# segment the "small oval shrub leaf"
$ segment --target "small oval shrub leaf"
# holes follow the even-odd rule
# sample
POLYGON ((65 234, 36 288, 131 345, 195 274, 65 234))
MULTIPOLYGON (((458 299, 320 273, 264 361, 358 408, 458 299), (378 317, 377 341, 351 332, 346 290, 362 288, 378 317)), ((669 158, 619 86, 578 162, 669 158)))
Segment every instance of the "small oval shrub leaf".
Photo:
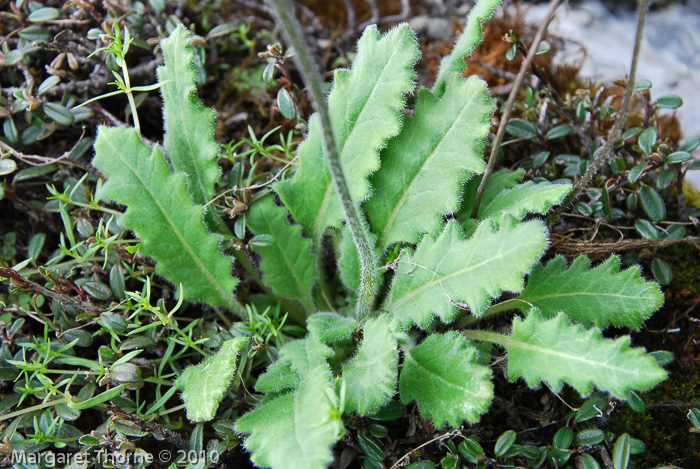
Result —
POLYGON ((573 126, 569 124, 563 124, 555 127, 551 129, 546 133, 545 138, 547 140, 551 140, 561 138, 569 135, 575 132, 575 130, 573 126))
POLYGON ((590 446, 604 442, 605 434, 603 430, 595 428, 590 428, 578 432, 574 440, 574 446, 590 446))
POLYGON ((635 183, 639 178, 642 173, 642 171, 646 165, 644 164, 646 163, 641 163, 636 165, 630 170, 628 175, 628 179, 630 183, 635 183))
POLYGON ((573 439, 573 430, 568 427, 561 427, 556 433, 553 439, 553 447, 561 449, 566 449, 570 446, 573 439))
POLYGON ((658 98, 655 103, 657 107, 669 109, 675 109, 681 107, 683 104, 683 100, 679 96, 675 95, 665 95, 658 98))
POLYGON ((671 283, 672 277, 672 271, 670 267, 667 263, 662 260, 658 258, 654 258, 652 262, 652 270, 654 277, 659 283, 663 285, 667 285, 671 283))
POLYGON ((17 165, 15 161, 11 159, 4 159, 0 160, 0 176, 2 176, 10 174, 16 170, 17 169, 17 165))
POLYGON ((46 236, 45 233, 37 233, 30 239, 28 247, 28 255, 31 260, 35 263, 39 256, 44 245, 45 240, 46 236))
POLYGON ((639 145, 646 154, 649 155, 652 153, 652 146, 656 143, 657 139, 657 130, 652 127, 646 129, 639 135, 638 142, 639 145))
POLYGON ((692 159, 692 155, 686 151, 678 151, 670 154, 664 159, 667 164, 679 163, 687 161, 692 159))
POLYGON ((634 412, 639 413, 643 412, 646 408, 644 401, 641 398, 636 392, 632 391, 627 402, 629 406, 634 412))
POLYGON ((635 229, 643 238, 648 239, 657 239, 661 236, 658 230, 650 221, 643 219, 638 219, 635 223, 635 229))
POLYGON ((579 458, 580 465, 581 469, 600 469, 600 466, 596 460, 591 455, 586 453, 587 454, 582 454, 579 458))
POLYGON ((376 443, 361 433, 359 431, 357 434, 357 441, 364 454, 370 458, 376 461, 380 462, 384 460, 385 456, 383 452, 376 443))
POLYGON ((640 79, 635 82, 634 88, 635 90, 639 90, 641 91, 650 89, 652 87, 652 83, 650 80, 646 79, 640 79))
POLYGON ((624 433, 618 437, 615 443, 613 451, 613 463, 614 469, 627 469, 629 462, 631 451, 631 437, 626 433, 624 433))
POLYGON ((649 217, 652 221, 657 222, 663 221, 666 216, 666 211, 664 202, 660 195, 651 186, 643 185, 640 190, 639 194, 643 210, 649 217))
POLYGON ((514 443, 516 439, 516 433, 512 430, 508 430, 501 435, 496 442, 494 450, 496 457, 500 457, 504 455, 511 447, 514 443))
POLYGON ((684 141, 684 142, 681 146, 680 151, 683 151, 690 152, 700 145, 700 136, 695 136, 684 141))
POLYGON ((518 138, 532 139, 537 137, 538 133, 536 126, 530 122, 526 120, 518 118, 510 119, 506 127, 506 131, 511 135, 518 138))
POLYGON ((68 125, 72 124, 74 120, 74 116, 70 111, 60 104, 51 102, 46 102, 43 106, 44 111, 47 116, 56 122, 63 125, 68 125))
POLYGON ((60 10, 55 8, 47 7, 43 7, 45 8, 40 8, 32 12, 27 18, 28 21, 32 23, 39 23, 47 21, 54 20, 58 18, 60 14, 60 10))
POLYGON ((277 98, 277 104, 283 116, 288 119, 294 119, 296 115, 295 105, 290 93, 286 88, 281 88, 278 93, 277 98))
POLYGON ((38 94, 41 95, 57 84, 61 81, 60 77, 56 76, 57 75, 52 75, 42 82, 38 88, 38 94))

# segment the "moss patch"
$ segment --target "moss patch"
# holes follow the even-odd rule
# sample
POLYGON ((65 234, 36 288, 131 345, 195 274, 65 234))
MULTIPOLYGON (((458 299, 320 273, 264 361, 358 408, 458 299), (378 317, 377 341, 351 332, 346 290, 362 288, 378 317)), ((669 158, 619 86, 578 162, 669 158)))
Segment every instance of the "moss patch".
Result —
POLYGON ((695 369, 695 373, 685 369, 683 373, 672 372, 668 380, 651 392, 642 396, 647 405, 647 411, 635 414, 628 406, 618 406, 611 421, 610 430, 616 434, 620 434, 626 432, 645 443, 646 449, 644 453, 633 457, 633 461, 640 467, 655 467, 662 464, 671 464, 681 467, 697 467, 700 463, 700 435, 688 432, 691 426, 687 418, 688 408, 685 403, 700 402, 700 380, 695 369), (667 460, 669 455, 673 455, 674 460, 667 460), (689 379, 689 375, 694 377, 689 379))
POLYGON ((696 191, 687 181, 683 181, 683 193, 685 197, 687 205, 700 209, 700 192, 696 191))
POLYGON ((696 293, 700 292, 700 252, 695 246, 688 244, 678 244, 657 252, 658 255, 671 266, 673 278, 672 283, 665 289, 675 292, 685 292, 696 293))

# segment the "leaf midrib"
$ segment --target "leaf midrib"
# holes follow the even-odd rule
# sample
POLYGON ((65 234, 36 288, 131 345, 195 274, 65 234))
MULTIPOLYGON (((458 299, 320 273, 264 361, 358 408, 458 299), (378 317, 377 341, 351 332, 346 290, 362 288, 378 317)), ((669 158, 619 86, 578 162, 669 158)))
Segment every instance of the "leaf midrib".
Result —
MULTIPOLYGON (((396 205, 389 217, 385 226, 379 238, 378 245, 381 249, 384 247, 391 228, 400 210, 405 203, 409 195, 410 190, 422 172, 424 167, 432 160, 436 153, 439 146, 452 131, 469 106, 465 105, 446 131, 439 138, 431 149, 429 154, 417 169, 396 205)), ((472 93, 469 99, 468 104, 472 103, 476 93, 472 93)), ((444 95, 438 102, 433 104, 439 104, 444 99, 444 95)))
MULTIPOLYGON (((562 358, 566 361, 580 362, 586 365, 596 368, 604 368, 616 373, 623 372, 626 374, 633 374, 638 375, 646 370, 637 369, 633 370, 619 366, 615 366, 606 362, 597 361, 586 359, 579 355, 572 355, 548 348, 533 345, 523 341, 515 339, 511 336, 503 336, 498 340, 505 348, 511 347, 528 351, 543 355, 562 358)), ((653 377, 652 372, 644 373, 646 376, 653 377)), ((632 348, 622 352, 616 356, 621 356, 632 348)), ((562 343, 558 339, 555 345, 562 343)), ((642 356, 634 358, 644 358, 642 356)), ((512 353, 508 349, 509 354, 512 353)))
POLYGON ((526 301, 532 301, 552 299, 576 296, 594 296, 617 297, 626 300, 632 299, 647 300, 653 300, 654 298, 649 296, 625 295, 612 293, 582 291, 578 292, 562 293, 537 296, 527 296, 525 292, 516 298, 526 301))
MULTIPOLYGON (((275 236, 275 242, 289 271, 291 272, 297 286, 297 288, 302 298, 305 308, 312 308, 306 313, 310 314, 315 309, 312 307, 313 303, 309 294, 310 287, 308 291, 304 286, 301 279, 294 268, 294 264, 292 263, 287 255, 287 250, 283 248, 275 236)), ((270 223, 269 216, 264 216, 264 222, 268 229, 267 233, 274 233, 275 229, 270 223)), ((288 223, 283 218, 282 223, 288 223)))
POLYGON ((441 382, 450 387, 463 391, 467 394, 474 397, 484 397, 481 394, 474 392, 467 388, 459 386, 458 384, 453 383, 445 378, 440 374, 425 366, 420 363, 409 353, 406 358, 411 361, 414 365, 425 373, 437 378, 441 382))
MULTIPOLYGON (((431 280, 425 283, 420 287, 407 293, 397 301, 393 301, 390 307, 390 311, 394 312, 405 302, 427 289, 432 287, 435 283, 439 283, 456 276, 464 274, 476 268, 488 263, 493 262, 515 251, 525 250, 525 249, 537 244, 536 240, 529 242, 531 243, 516 246, 505 252, 501 252, 496 256, 488 258, 480 263, 471 265, 467 267, 445 275, 441 277, 433 273, 434 280, 431 280)), ((447 256, 443 256, 442 260, 447 256)))
MULTIPOLYGON (((190 101, 190 92, 187 91, 188 85, 184 86, 185 92, 185 96, 184 100, 179 99, 177 95, 182 94, 182 89, 178 86, 180 83, 176 73, 173 82, 174 95, 176 99, 171 100, 170 104, 176 109, 175 114, 179 119, 179 128, 181 129, 189 151, 187 153, 190 157, 189 159, 196 176, 196 185, 199 186, 200 194, 195 195, 191 194, 194 203, 199 205, 206 203, 208 198, 207 189, 203 180, 198 163, 198 159, 194 157, 196 149, 191 139, 190 128, 194 128, 194 126, 187 125, 184 108, 190 101), (184 101, 185 106, 179 105, 184 101)), ((186 50, 187 43, 184 47, 177 43, 176 50, 186 50)), ((188 64, 194 54, 186 52, 188 64)), ((202 115, 196 107, 192 111, 196 118, 197 114, 202 115)), ((170 72, 166 63, 163 67, 170 72)), ((191 68, 187 67, 188 72, 191 72, 191 68)), ((162 86, 169 86, 168 82, 162 86)), ((192 178, 186 178, 187 181, 192 178)), ((166 120, 166 128, 167 126, 167 118, 166 120)), ((185 37, 185 44, 187 42, 185 37)))
MULTIPOLYGON (((231 305, 230 296, 218 282, 214 276, 209 272, 191 247, 186 241, 171 218, 164 209, 153 192, 134 168, 130 165, 128 161, 123 158, 121 152, 112 143, 108 138, 106 142, 111 148, 113 154, 117 156, 122 163, 127 166, 135 178, 139 181, 158 208, 160 212, 180 241, 201 272, 203 272, 205 276, 215 287, 217 291, 226 304, 231 305)), ((152 148, 151 153, 147 158, 157 158, 158 156, 152 148)))

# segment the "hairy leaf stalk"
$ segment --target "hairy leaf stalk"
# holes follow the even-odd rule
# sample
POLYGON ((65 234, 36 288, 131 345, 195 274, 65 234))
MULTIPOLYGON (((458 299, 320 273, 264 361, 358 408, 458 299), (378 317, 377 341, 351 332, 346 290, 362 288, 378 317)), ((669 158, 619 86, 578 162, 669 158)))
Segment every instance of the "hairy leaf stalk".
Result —
POLYGON ((625 93, 618 117, 615 121, 608 138, 601 152, 583 176, 574 187, 564 201, 549 217, 547 221, 548 226, 552 226, 561 215, 566 208, 575 200, 583 189, 588 186, 594 176, 602 165, 607 159, 620 138, 627 120, 628 115, 631 104, 631 98, 634 91, 634 87, 636 80, 636 72, 643 34, 643 30, 648 6, 648 0, 639 0, 638 15, 638 20, 633 53, 629 76, 625 91, 625 93))
POLYGON ((323 132, 323 145, 328 161, 329 169, 341 200, 346 219, 359 253, 361 268, 361 281, 356 309, 356 316, 361 317, 370 313, 373 309, 380 282, 379 261, 374 251, 366 220, 360 215, 357 205, 352 201, 346 180, 342 170, 338 148, 333 134, 328 107, 316 63, 309 52, 303 37, 303 32, 299 23, 290 13, 292 10, 285 0, 266 0, 274 10, 279 24, 287 40, 297 50, 294 59, 304 81, 310 90, 315 107, 319 115, 323 132))

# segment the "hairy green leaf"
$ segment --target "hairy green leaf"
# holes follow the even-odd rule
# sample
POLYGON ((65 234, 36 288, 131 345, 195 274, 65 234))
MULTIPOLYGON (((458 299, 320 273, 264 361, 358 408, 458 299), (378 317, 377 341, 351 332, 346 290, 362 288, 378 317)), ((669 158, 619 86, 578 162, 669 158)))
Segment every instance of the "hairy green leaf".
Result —
POLYGON ((315 257, 311 253, 311 241, 301 237, 301 226, 288 224, 286 217, 287 211, 282 207, 276 206, 272 196, 267 196, 251 205, 247 213, 246 222, 249 229, 257 235, 266 235, 271 238, 271 242, 264 245, 251 245, 252 249, 261 253, 262 257, 260 268, 264 273, 263 280, 278 296, 299 299, 308 313, 316 311, 310 290, 317 278, 315 257))
POLYGON ((331 448, 341 433, 342 425, 335 396, 330 381, 330 376, 323 366, 310 371, 297 390, 279 395, 258 405, 254 410, 238 419, 234 427, 237 432, 250 434, 243 445, 253 453, 251 459, 256 465, 276 469, 325 469, 332 459, 331 448))
POLYGON ((481 220, 503 213, 508 213, 519 219, 532 212, 543 214, 552 206, 559 203, 571 189, 571 184, 553 184, 546 182, 536 184, 529 182, 522 184, 517 184, 522 178, 525 170, 512 171, 505 169, 492 174, 485 188, 476 219, 471 219, 471 211, 477 190, 482 178, 481 176, 474 178, 467 183, 464 190, 464 197, 457 218, 460 222, 467 236, 471 236, 481 220))
POLYGON ((655 222, 659 222, 665 219, 666 213, 665 205, 663 200, 656 190, 646 185, 642 185, 639 194, 642 207, 647 215, 655 222))
POLYGON ((399 381, 400 399, 406 404, 416 399, 421 415, 425 418, 432 418, 435 428, 442 428, 447 423, 454 428, 460 426, 464 420, 474 423, 478 421, 481 415, 487 411, 493 397, 493 385, 489 380, 491 373, 490 369, 476 364, 476 350, 468 346, 466 340, 456 332, 452 331, 443 335, 435 334, 428 336, 423 343, 409 350, 406 354, 399 381))
POLYGON ((544 214, 554 205, 559 204, 570 191, 572 187, 570 184, 554 184, 546 182, 535 184, 531 181, 505 190, 500 193, 487 204, 482 203, 479 208, 478 214, 478 218, 482 219, 494 216, 501 213, 508 213, 519 219, 523 217, 528 213, 535 213, 544 214))
POLYGON ((181 23, 161 44, 165 64, 157 69, 163 101, 163 114, 165 126, 164 146, 175 170, 186 174, 188 191, 196 205, 205 205, 214 196, 214 186, 220 175, 220 170, 216 161, 219 149, 214 139, 214 130, 215 112, 203 106, 197 95, 195 81, 197 72, 193 62, 194 50, 191 44, 191 34, 181 23))
POLYGON ((398 361, 397 340, 397 335, 402 334, 399 321, 389 315, 385 314, 376 318, 368 320, 363 326, 363 339, 359 346, 357 355, 344 366, 342 375, 347 384, 345 407, 346 412, 356 411, 361 415, 374 414, 395 394, 398 361))
POLYGON ((156 272, 174 283, 182 285, 185 298, 210 304, 228 307, 241 314, 242 309, 231 293, 238 281, 230 275, 232 259, 223 255, 219 248, 220 237, 207 231, 202 223, 203 207, 193 204, 186 190, 185 177, 181 173, 172 174, 160 151, 156 148, 152 150, 142 142, 136 129, 119 127, 112 128, 100 127, 95 144, 95 156, 93 163, 107 178, 107 182, 102 186, 98 194, 100 198, 113 200, 129 207, 119 222, 123 227, 133 230, 142 241, 141 254, 152 257, 157 261, 156 272))
MULTIPOLYGON (((401 109, 404 105, 404 95, 412 90, 414 74, 413 66, 419 54, 416 40, 408 25, 401 25, 381 37, 375 26, 367 27, 358 43, 358 51, 351 70, 335 70, 334 83, 329 98, 330 117, 334 135, 341 154, 341 163, 352 199, 358 202, 369 194, 368 175, 379 168, 378 150, 385 145, 386 140, 399 132, 401 124, 401 109)), ((344 214, 323 154, 322 133, 318 116, 312 116, 309 122, 309 134, 298 150, 299 166, 294 178, 275 184, 275 189, 295 219, 313 240, 318 241, 326 225, 339 226, 344 214)))
POLYGON ((352 341, 354 331, 358 326, 357 320, 332 313, 317 313, 308 317, 307 324, 308 334, 305 339, 288 342, 279 350, 280 358, 268 367, 265 373, 258 377, 255 388, 259 392, 276 392, 290 388, 297 389, 300 379, 307 375, 310 371, 321 366, 330 371, 327 361, 333 354, 333 350, 323 344, 333 344, 352 341))
POLYGON ((594 384, 599 388, 610 392, 620 399, 628 398, 630 391, 649 389, 665 379, 667 375, 666 371, 659 367, 653 357, 646 355, 642 348, 630 348, 630 336, 624 336, 612 341, 602 338, 599 329, 586 330, 579 326, 570 324, 567 316, 562 313, 549 320, 544 319, 534 308, 523 321, 518 317, 514 318, 512 335, 501 342, 508 352, 508 377, 512 382, 522 375, 529 386, 535 386, 544 379, 556 390, 560 389, 564 380, 584 395, 589 394, 594 384))
POLYGON ((307 318, 307 328, 310 334, 314 334, 322 343, 333 344, 352 340, 354 331, 358 328, 358 323, 356 319, 328 312, 318 313, 312 315, 307 318))
POLYGON ((219 404, 223 397, 235 373, 237 357, 241 349, 247 341, 247 338, 237 338, 226 341, 215 355, 209 357, 203 362, 198 365, 189 367, 185 369, 175 383, 178 389, 182 390, 181 396, 185 404, 188 419, 195 422, 206 421, 213 419, 219 404))
POLYGON ((302 379, 311 371, 321 366, 328 368, 327 359, 333 356, 333 350, 322 343, 319 338, 312 333, 309 333, 306 338, 290 342, 284 345, 279 351, 281 360, 290 364, 291 369, 298 373, 302 379))
POLYGON ((385 308, 407 322, 414 321, 419 327, 426 328, 435 314, 445 322, 451 321, 456 313, 456 305, 468 306, 474 315, 480 315, 491 299, 500 295, 505 290, 519 293, 523 287, 523 277, 543 253, 547 245, 546 230, 540 221, 520 222, 505 214, 497 220, 488 219, 481 223, 471 239, 464 240, 457 221, 451 220, 437 238, 427 235, 412 254, 407 251, 401 256, 388 301, 385 308))
POLYGON ((441 96, 444 92, 446 83, 450 75, 454 72, 461 72, 465 69, 464 58, 472 54, 477 45, 482 41, 482 28, 481 23, 491 17, 496 7, 501 3, 500 0, 479 0, 471 10, 464 30, 457 41, 451 53, 442 59, 434 87, 432 92, 437 96, 441 96))
POLYGON ((579 256, 572 263, 568 271, 566 259, 562 257, 553 258, 546 266, 538 265, 532 270, 525 289, 514 301, 514 305, 525 311, 530 305, 538 308, 545 318, 552 318, 562 311, 568 316, 588 328, 595 326, 604 329, 611 324, 617 327, 628 327, 639 329, 643 321, 663 304, 663 296, 657 284, 645 281, 640 277, 638 265, 620 272, 620 259, 615 256, 611 257, 601 265, 590 270, 590 260, 584 256, 579 256))
MULTIPOLYGON (((515 171, 504 169, 492 174, 488 180, 481 199, 480 205, 483 206, 490 204, 503 190, 514 188, 523 177, 525 172, 522 168, 515 171)), ((463 223, 471 217, 471 212, 479 185, 480 185, 483 176, 479 175, 471 179, 465 184, 461 206, 458 216, 458 220, 463 223)))
POLYGON ((291 367, 291 365, 283 360, 277 360, 269 366, 265 372, 258 377, 255 386, 255 390, 259 392, 278 392, 287 389, 294 389, 298 388, 300 381, 299 376, 291 367))
POLYGON ((475 173, 482 173, 486 167, 483 158, 484 139, 489 129, 489 119, 493 106, 484 82, 474 77, 465 81, 455 73, 448 81, 445 93, 439 100, 426 88, 419 89, 414 118, 406 121, 400 134, 389 141, 387 146, 382 152, 382 166, 370 179, 374 192, 365 205, 373 231, 379 236, 379 246, 384 247, 395 241, 417 242, 423 232, 436 233, 442 225, 442 216, 457 210, 463 183, 475 173))

